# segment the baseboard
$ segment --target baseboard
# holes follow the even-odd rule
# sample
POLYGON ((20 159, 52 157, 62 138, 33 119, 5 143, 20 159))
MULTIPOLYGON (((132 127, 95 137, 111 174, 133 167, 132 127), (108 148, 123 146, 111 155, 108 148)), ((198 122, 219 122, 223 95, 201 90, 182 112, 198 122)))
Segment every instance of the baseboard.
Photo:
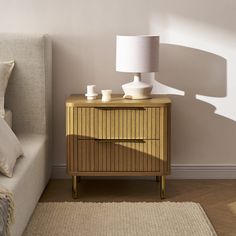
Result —
MULTIPOLYGON (((167 177, 170 179, 236 179, 236 165, 234 164, 227 164, 223 165, 223 164, 210 165, 188 164, 172 164, 171 169, 171 175, 167 177)), ((54 179, 66 179, 71 178, 67 175, 66 170, 66 166, 65 164, 61 164, 59 165, 55 165, 53 166, 52 177, 54 179)), ((132 178, 130 177, 124 177, 127 178, 132 178)), ((143 177, 137 177, 140 178, 145 178, 143 177)), ((114 177, 117 178, 119 177, 114 177)), ((131 177, 134 178, 136 177, 131 177)))
POLYGON ((173 179, 236 179, 236 165, 234 164, 217 164, 213 165, 207 164, 178 164, 173 164, 171 167, 171 174, 170 178, 173 179))

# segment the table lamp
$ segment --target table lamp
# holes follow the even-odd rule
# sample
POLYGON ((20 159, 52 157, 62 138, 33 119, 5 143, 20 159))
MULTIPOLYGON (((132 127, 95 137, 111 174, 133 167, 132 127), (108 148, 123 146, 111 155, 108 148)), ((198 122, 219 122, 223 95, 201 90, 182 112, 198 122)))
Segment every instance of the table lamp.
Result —
POLYGON ((159 36, 139 35, 141 36, 117 36, 116 41, 116 71, 122 72, 126 72, 135 73, 133 82, 122 85, 122 88, 124 92, 124 98, 135 99, 144 99, 151 98, 151 94, 152 86, 142 81, 141 80, 141 73, 157 72, 158 70, 159 43, 159 36))

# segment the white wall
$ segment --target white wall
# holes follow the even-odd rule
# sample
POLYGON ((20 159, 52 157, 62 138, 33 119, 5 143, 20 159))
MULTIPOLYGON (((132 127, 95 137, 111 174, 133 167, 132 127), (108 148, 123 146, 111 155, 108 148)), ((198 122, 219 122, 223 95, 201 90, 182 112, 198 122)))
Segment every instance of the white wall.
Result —
POLYGON ((169 93, 173 99, 172 122, 172 163, 179 164, 236 164, 236 91, 236 2, 232 0, 217 1, 213 0, 118 0, 28 0, 0 0, 0 32, 6 32, 49 33, 54 41, 53 53, 54 95, 54 161, 56 165, 65 163, 65 98, 72 93, 84 93, 87 84, 96 84, 98 89, 107 88, 112 88, 114 92, 121 92, 121 84, 127 82, 131 75, 115 72, 115 34, 157 34, 161 36, 160 71, 155 77, 161 84, 155 81, 153 76, 145 75, 154 86, 154 92, 169 93))

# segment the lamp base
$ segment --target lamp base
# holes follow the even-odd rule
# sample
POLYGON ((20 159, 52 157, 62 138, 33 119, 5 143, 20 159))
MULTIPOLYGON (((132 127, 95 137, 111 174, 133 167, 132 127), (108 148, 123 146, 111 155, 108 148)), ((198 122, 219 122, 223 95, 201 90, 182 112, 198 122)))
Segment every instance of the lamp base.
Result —
POLYGON ((130 99, 147 99, 151 98, 151 92, 153 87, 150 85, 146 83, 141 81, 141 75, 142 74, 138 73, 134 76, 134 78, 133 82, 122 85, 122 88, 124 92, 124 94, 123 98, 130 99))

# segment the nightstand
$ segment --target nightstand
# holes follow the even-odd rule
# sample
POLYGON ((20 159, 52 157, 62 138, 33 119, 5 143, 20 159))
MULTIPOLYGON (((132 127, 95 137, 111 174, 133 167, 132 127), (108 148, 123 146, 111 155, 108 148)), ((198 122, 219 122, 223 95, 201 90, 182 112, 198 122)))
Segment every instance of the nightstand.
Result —
POLYGON ((152 99, 138 100, 133 100, 123 99, 121 95, 113 95, 111 102, 102 102, 101 99, 93 100, 88 100, 82 95, 71 95, 66 102, 66 127, 67 149, 67 168, 68 174, 72 176, 72 191, 74 199, 78 197, 78 184, 80 176, 153 176, 160 177, 160 195, 162 199, 165 197, 165 176, 170 174, 170 109, 171 103, 170 99, 154 95, 152 99))

